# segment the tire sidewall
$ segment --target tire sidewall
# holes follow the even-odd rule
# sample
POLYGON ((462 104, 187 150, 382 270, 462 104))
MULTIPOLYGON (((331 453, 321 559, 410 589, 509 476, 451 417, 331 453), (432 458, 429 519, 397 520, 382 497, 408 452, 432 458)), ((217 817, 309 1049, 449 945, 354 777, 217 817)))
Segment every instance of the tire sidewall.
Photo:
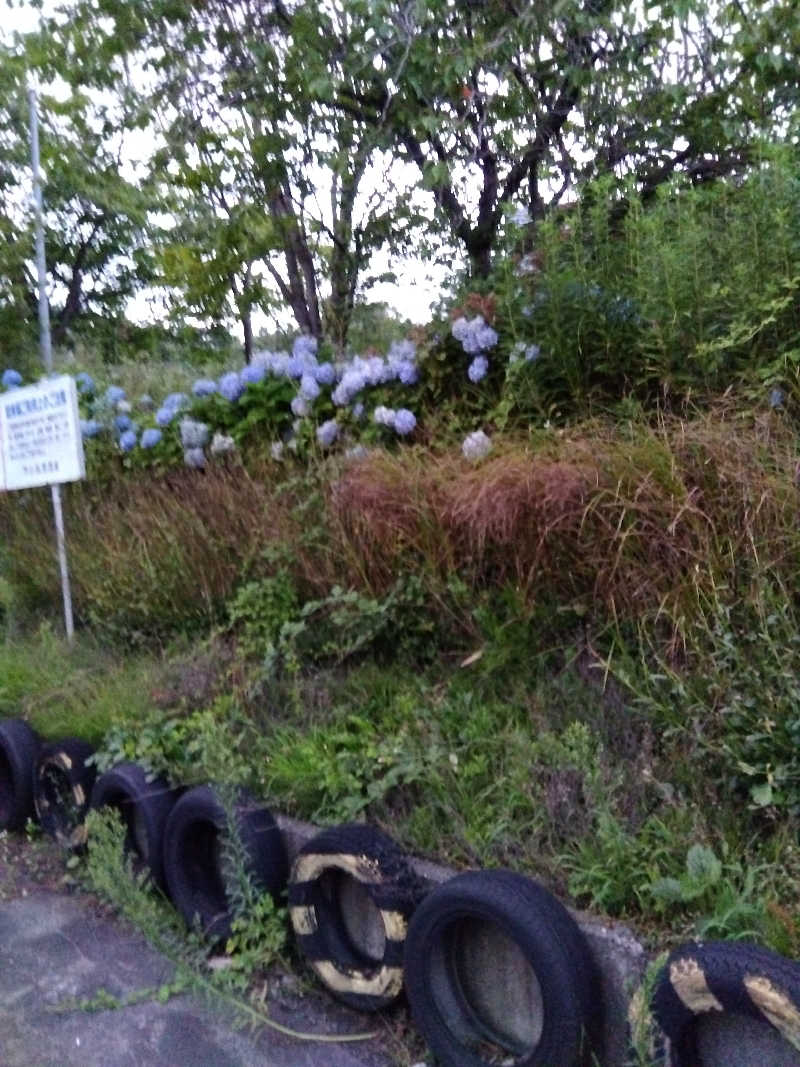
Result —
POLYGON ((139 857, 149 869, 155 883, 164 889, 163 850, 163 837, 167 819, 179 795, 161 778, 149 779, 144 767, 129 761, 115 766, 98 777, 92 791, 90 806, 94 811, 109 805, 122 809, 126 827, 126 846, 139 854, 133 839, 133 829, 123 807, 129 806, 131 818, 137 818, 141 821, 147 846, 147 855, 139 857))
MULTIPOLYGON (((198 915, 202 930, 210 941, 220 941, 230 936, 232 915, 224 870, 217 865, 200 872, 206 877, 205 888, 212 887, 206 899, 218 905, 217 911, 196 908, 197 899, 202 900, 203 889, 199 879, 193 880, 186 863, 186 847, 193 830, 203 826, 210 827, 221 838, 229 827, 226 811, 212 787, 205 785, 190 788, 177 800, 166 821, 163 840, 162 860, 165 881, 171 899, 190 927, 198 915), (222 893, 216 892, 215 879, 219 882, 222 893)), ((242 846, 246 854, 249 873, 257 887, 275 897, 285 888, 288 870, 285 845, 271 813, 265 807, 255 805, 247 795, 241 795, 233 809, 242 846)))
POLYGON ((456 877, 432 892, 419 908, 409 928, 405 957, 406 991, 412 1014, 442 1063, 450 1067, 486 1067, 487 1062, 464 1045, 458 1046, 458 1038, 474 1027, 472 1038, 481 1040, 481 1025, 458 987, 454 985, 454 970, 446 950, 446 940, 456 924, 466 919, 488 921, 517 946, 536 977, 541 992, 542 1028, 536 1047, 514 1059, 514 1067, 549 1067, 581 1063, 589 1028, 585 978, 586 954, 575 955, 577 940, 560 932, 574 922, 556 900, 525 877, 509 872, 483 872, 456 877), (485 899, 486 875, 496 875, 493 886, 500 891, 513 888, 516 896, 505 901, 485 899), (444 997, 456 1005, 462 1017, 452 1023, 446 1019, 441 1006, 444 997))
POLYGON ((0 822, 0 829, 17 830, 23 828, 28 817, 35 814, 33 790, 35 769, 40 749, 39 739, 30 726, 22 720, 9 719, 0 721, 0 744, 10 773, 8 805, 8 813, 4 821, 0 822))

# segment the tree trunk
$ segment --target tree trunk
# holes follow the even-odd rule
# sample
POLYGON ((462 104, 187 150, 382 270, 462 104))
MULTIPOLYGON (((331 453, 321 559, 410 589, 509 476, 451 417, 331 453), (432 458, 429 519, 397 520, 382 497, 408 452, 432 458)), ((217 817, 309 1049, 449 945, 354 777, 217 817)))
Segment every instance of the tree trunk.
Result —
POLYGON ((241 319, 243 334, 243 340, 245 363, 248 364, 252 361, 253 347, 253 341, 252 318, 250 307, 248 307, 241 312, 241 319))

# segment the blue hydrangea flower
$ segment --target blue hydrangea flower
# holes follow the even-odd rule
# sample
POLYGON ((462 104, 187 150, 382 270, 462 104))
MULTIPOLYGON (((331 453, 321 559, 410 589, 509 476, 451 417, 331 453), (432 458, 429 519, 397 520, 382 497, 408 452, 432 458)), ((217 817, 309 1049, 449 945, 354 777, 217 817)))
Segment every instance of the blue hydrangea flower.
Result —
POLYGON ((220 394, 227 400, 232 403, 237 402, 244 390, 244 385, 238 372, 229 372, 221 377, 218 386, 220 394))
POLYGON ((111 385, 106 389, 105 396, 105 400, 108 405, 113 407, 120 401, 125 400, 126 394, 124 389, 115 385, 111 385))
POLYGON ((129 452, 137 445, 137 436, 135 430, 129 429, 120 435, 119 444, 120 449, 124 452, 129 452))
POLYGON ((339 383, 332 393, 332 400, 335 405, 340 406, 348 405, 351 401, 366 386, 366 378, 359 366, 350 366, 344 373, 339 383))
POLYGON ((416 417, 410 410, 402 408, 396 411, 394 417, 394 428, 397 433, 402 436, 410 434, 414 429, 416 425, 416 417))
POLYGON ((366 361, 366 375, 369 383, 376 386, 387 382, 392 376, 392 371, 387 363, 379 356, 375 356, 366 361))
POLYGON ((162 435, 161 430, 154 428, 148 428, 143 431, 141 438, 140 444, 143 449, 148 449, 156 446, 162 439, 162 435))
POLYGON ((771 409, 779 409, 783 407, 786 397, 784 390, 779 387, 773 387, 769 393, 768 402, 771 409))
POLYGON ((21 386, 23 380, 21 374, 16 370, 12 368, 9 368, 4 371, 0 380, 5 389, 21 386))
POLYGON ((89 395, 94 393, 95 389, 95 383, 91 376, 86 372, 81 371, 77 374, 75 379, 78 392, 83 395, 89 395))
POLYGON ((88 420, 81 420, 80 425, 81 433, 83 438, 94 438, 102 431, 102 425, 97 419, 90 419, 88 420))
POLYGON ((180 428, 181 443, 185 450, 192 449, 203 449, 208 442, 210 435, 209 427, 204 423, 188 417, 184 417, 181 421, 180 428))
POLYGON ((185 466, 195 469, 204 469, 206 461, 204 452, 202 448, 190 448, 184 450, 184 462, 185 466))
POLYGON ((403 384, 409 386, 416 384, 418 380, 418 371, 415 365, 410 362, 404 361, 398 365, 397 378, 403 384))
POLYGON ((335 419, 331 419, 321 424, 317 429, 316 433, 317 439, 322 447, 331 447, 338 437, 339 432, 339 428, 335 419))
POLYGON ((149 411, 153 410, 155 406, 153 398, 148 394, 144 394, 139 397, 138 404, 139 408, 143 411, 149 411))
POLYGON ((291 402, 291 410, 294 415, 298 417, 303 417, 309 414, 309 404, 305 397, 301 394, 297 394, 291 402))
POLYGON ((308 335, 300 335, 295 340, 293 344, 292 355, 294 358, 306 362, 310 360, 315 360, 318 344, 317 339, 308 335))
POLYGON ((509 363, 516 364, 524 361, 530 363, 534 362, 539 358, 540 352, 539 346, 535 344, 527 344, 523 341, 519 341, 514 344, 509 354, 509 363))
POLYGON ((277 377, 287 376, 287 367, 289 359, 287 353, 283 352, 258 351, 253 354, 252 361, 248 366, 253 367, 263 368, 265 373, 269 373, 277 377))
POLYGON ((308 373, 304 373, 301 378, 300 385, 300 393, 306 400, 313 401, 320 395, 320 387, 315 377, 308 373))
POLYGON ((198 379, 193 383, 192 390, 193 395, 197 397, 204 397, 216 393, 217 389, 216 382, 210 379, 198 379))
POLYGON ((357 402, 352 409, 352 413, 355 418, 360 420, 364 415, 365 411, 365 405, 361 402, 357 402))
POLYGON ((488 360, 485 356, 477 355, 470 363, 467 373, 470 380, 474 383, 481 381, 486 375, 488 368, 488 360))
POLYGON ((162 406, 155 414, 155 420, 160 427, 167 427, 175 417, 177 413, 176 409, 162 406))
POLYGON ((245 386, 251 384, 256 384, 262 381, 266 375, 267 369, 265 365, 261 364, 249 363, 240 372, 240 380, 245 386))
POLYGON ((113 421, 117 432, 121 434, 132 429, 132 421, 127 414, 118 414, 113 421))
POLYGON ((493 347, 497 343, 498 337, 496 331, 486 324, 482 316, 477 316, 470 320, 462 317, 454 321, 451 328, 452 336, 461 343, 462 347, 467 354, 475 355, 493 347))
POLYGON ((162 408, 171 410, 175 413, 184 407, 189 406, 189 398, 184 392, 176 392, 167 395, 162 404, 162 408))
POLYGON ((329 361, 317 365, 314 369, 313 373, 316 380, 320 385, 330 386, 334 383, 336 376, 334 364, 329 361))
POLYGON ((390 346, 388 356, 390 360, 395 359, 399 361, 414 361, 416 354, 416 345, 410 340, 404 339, 400 341, 393 341, 390 346))

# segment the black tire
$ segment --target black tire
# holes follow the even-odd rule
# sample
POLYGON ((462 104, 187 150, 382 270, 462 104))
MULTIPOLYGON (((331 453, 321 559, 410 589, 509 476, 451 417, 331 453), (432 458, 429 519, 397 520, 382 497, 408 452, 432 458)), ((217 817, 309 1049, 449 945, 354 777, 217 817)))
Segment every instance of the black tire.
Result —
POLYGON ((442 1067, 481 1067, 501 1061, 519 1067, 576 1067, 587 1063, 601 1050, 602 994, 598 972, 586 940, 566 909, 547 891, 524 876, 503 869, 460 874, 431 892, 420 906, 410 924, 405 951, 405 989, 414 1020, 442 1067), (484 954, 487 943, 494 962, 484 954))
POLYGON ((40 746, 37 736, 28 724, 21 720, 10 719, 0 721, 0 830, 17 830, 23 828, 29 816, 34 815, 33 794, 33 773, 40 746))
POLYGON ((126 828, 125 846, 128 852, 138 857, 149 870, 156 886, 165 889, 163 866, 163 838, 166 821, 179 795, 161 777, 150 780, 144 768, 135 763, 127 762, 118 765, 98 777, 92 792, 90 806, 96 810, 109 805, 119 811, 126 828))
POLYGON ((336 998, 361 1011, 377 1011, 391 1004, 403 990, 402 959, 408 920, 422 895, 422 888, 401 848, 383 832, 362 824, 348 824, 320 832, 300 850, 294 862, 289 887, 290 918, 300 949, 324 985, 336 998))
MULTIPOLYGON (((232 916, 222 848, 228 822, 224 806, 210 786, 197 786, 186 791, 175 804, 167 819, 164 831, 163 868, 169 896, 189 926, 198 925, 208 939, 214 942, 230 937, 232 916)), ((236 828, 245 853, 247 870, 255 886, 277 898, 285 889, 288 876, 288 859, 284 840, 270 811, 242 794, 235 806, 236 828)))
POLYGON ((800 964, 756 945, 732 941, 728 942, 688 942, 672 951, 658 977, 651 999, 653 1015, 669 1041, 671 1067, 698 1067, 703 1061, 698 1043, 699 1029, 696 1024, 710 1013, 726 1012, 755 1019, 769 1025, 779 1032, 789 1047, 796 1048, 800 1039, 800 964))
POLYGON ((58 742, 44 744, 41 748, 36 762, 33 781, 34 804, 37 816, 44 831, 66 848, 76 849, 86 845, 85 819, 97 769, 86 761, 94 752, 92 746, 78 739, 70 738, 58 742))

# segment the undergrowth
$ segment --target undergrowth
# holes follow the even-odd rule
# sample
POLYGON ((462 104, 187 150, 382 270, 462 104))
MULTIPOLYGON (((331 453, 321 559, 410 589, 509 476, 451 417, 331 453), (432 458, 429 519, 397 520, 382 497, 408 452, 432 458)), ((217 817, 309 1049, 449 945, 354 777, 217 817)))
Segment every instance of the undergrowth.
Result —
POLYGON ((84 872, 89 886, 146 935, 148 942, 175 965, 175 976, 166 984, 119 1002, 100 993, 84 1008, 118 1008, 150 994, 156 999, 165 999, 177 993, 191 992, 226 1008, 244 1025, 269 1027, 297 1040, 321 1042, 363 1041, 375 1036, 372 1032, 328 1035, 299 1032, 272 1019, 267 1010, 265 970, 278 959, 285 939, 285 910, 267 904, 253 886, 239 852, 234 833, 228 836, 225 853, 232 906, 248 904, 234 921, 232 935, 226 947, 229 967, 209 968, 208 947, 197 932, 188 931, 170 904, 151 890, 146 873, 136 873, 124 847, 125 828, 118 812, 113 807, 90 812, 87 820, 89 844, 84 872), (254 987, 260 978, 260 991, 254 987))

